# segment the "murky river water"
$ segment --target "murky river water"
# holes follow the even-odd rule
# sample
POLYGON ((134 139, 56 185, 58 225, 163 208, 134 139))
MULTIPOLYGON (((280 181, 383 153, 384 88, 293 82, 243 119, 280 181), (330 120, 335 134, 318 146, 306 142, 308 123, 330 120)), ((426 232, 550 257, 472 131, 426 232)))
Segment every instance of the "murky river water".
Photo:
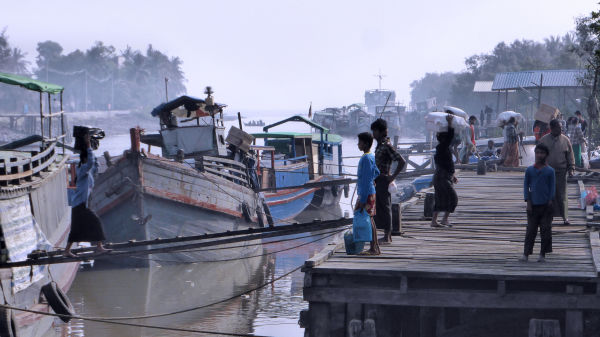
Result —
MULTIPOLYGON (((126 269, 98 264, 82 266, 68 294, 78 314, 88 317, 103 317, 144 316, 152 314, 167 313, 205 306, 209 304, 225 300, 221 303, 183 313, 162 317, 121 321, 130 323, 206 331, 206 335, 222 333, 250 334, 276 336, 303 336, 304 332, 298 324, 300 310, 307 309, 307 303, 302 300, 303 274, 298 270, 286 276, 291 271, 302 265, 306 259, 318 252, 334 238, 330 235, 311 233, 315 236, 289 241, 264 244, 262 255, 238 261, 173 265, 155 261, 150 268, 126 269), (279 252, 285 248, 300 246, 295 249, 279 252)), ((190 332, 180 332, 78 320, 74 320, 67 324, 57 321, 50 335, 71 336, 189 336, 190 332)), ((350 209, 350 199, 342 198, 340 205, 319 211, 313 210, 305 211, 296 220, 302 222, 320 218, 324 220, 338 218, 350 209)), ((129 147, 129 134, 102 140, 98 155, 107 150, 114 156, 129 147)), ((360 156, 356 146, 356 139, 344 139, 343 156, 360 156)), ((358 158, 344 159, 347 172, 355 173, 358 158)), ((261 127, 247 127, 247 132, 261 132, 261 127)), ((282 117, 266 119, 267 124, 282 117)))

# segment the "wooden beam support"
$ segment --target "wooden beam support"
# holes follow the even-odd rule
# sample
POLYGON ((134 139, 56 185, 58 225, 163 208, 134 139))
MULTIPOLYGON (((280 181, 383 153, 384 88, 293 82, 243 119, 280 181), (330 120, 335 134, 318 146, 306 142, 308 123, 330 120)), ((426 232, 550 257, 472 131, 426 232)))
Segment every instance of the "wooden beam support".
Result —
POLYGON ((595 294, 542 293, 538 292, 508 292, 503 296, 498 296, 496 292, 459 290, 455 291, 447 290, 443 291, 434 289, 411 290, 404 294, 398 289, 335 287, 313 287, 304 290, 304 298, 308 301, 316 301, 356 303, 388 305, 444 307, 471 308, 532 309, 547 309, 600 310, 600 302, 595 294))

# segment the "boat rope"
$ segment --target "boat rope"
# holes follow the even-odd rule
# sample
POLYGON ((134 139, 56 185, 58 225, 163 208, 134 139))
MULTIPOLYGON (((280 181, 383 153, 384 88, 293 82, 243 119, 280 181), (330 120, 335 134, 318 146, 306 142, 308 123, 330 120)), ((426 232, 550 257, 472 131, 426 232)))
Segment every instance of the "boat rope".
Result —
POLYGON ((249 334, 222 332, 205 330, 184 328, 180 328, 145 324, 134 323, 115 321, 104 319, 95 318, 79 316, 75 315, 71 316, 23 308, 16 307, 4 304, 0 304, 0 308, 9 309, 17 311, 27 312, 40 315, 58 317, 69 317, 73 319, 78 319, 86 321, 109 324, 154 329, 170 331, 215 335, 233 336, 250 337, 269 337, 269 336, 249 334))
MULTIPOLYGON (((347 229, 348 227, 337 230, 295 238, 260 243, 241 246, 218 247, 214 249, 243 248, 258 245, 265 245, 288 241, 298 240, 304 238, 325 235, 326 236, 303 243, 298 245, 275 251, 263 253, 257 255, 245 256, 234 258, 210 260, 196 260, 185 263, 195 263, 199 262, 203 263, 222 262, 226 262, 247 259, 271 255, 286 251, 292 250, 304 246, 329 238, 347 229)), ((181 263, 181 260, 160 259, 143 257, 132 256, 134 258, 160 262, 168 262, 181 263)), ((193 252, 204 251, 206 250, 188 250, 180 252, 193 252)))
POLYGON ((301 269, 303 264, 285 273, 262 284, 245 291, 217 301, 207 304, 184 309, 171 312, 136 316, 108 317, 100 317, 73 315, 72 316, 15 307, 4 304, 0 304, 0 307, 44 315, 59 317, 62 317, 66 316, 71 318, 104 323, 126 325, 152 328, 179 331, 200 333, 219 334, 234 336, 254 336, 256 335, 244 334, 227 333, 204 331, 191 329, 179 330, 174 330, 178 328, 171 328, 149 325, 120 322, 122 320, 129 320, 155 318, 175 315, 189 312, 205 308, 226 302, 244 295, 248 294, 272 284, 284 278, 301 269))

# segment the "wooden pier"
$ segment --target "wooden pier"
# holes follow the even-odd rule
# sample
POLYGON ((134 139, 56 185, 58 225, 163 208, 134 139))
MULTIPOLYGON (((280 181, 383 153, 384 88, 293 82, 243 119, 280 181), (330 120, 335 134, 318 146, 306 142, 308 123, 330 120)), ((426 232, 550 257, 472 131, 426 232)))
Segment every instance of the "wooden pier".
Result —
POLYGON ((382 246, 381 256, 347 256, 342 244, 334 244, 305 263, 304 297, 309 303, 309 309, 301 314, 301 321, 309 336, 527 336, 542 336, 542 329, 546 327, 544 336, 558 336, 577 337, 593 335, 588 318, 600 314, 600 240, 596 231, 590 231, 586 226, 586 215, 579 205, 579 184, 569 183, 569 210, 570 226, 563 226, 562 219, 556 218, 553 225, 553 253, 549 254, 545 263, 535 262, 540 245, 539 234, 529 263, 517 262, 523 251, 526 219, 525 204, 523 200, 523 172, 498 172, 480 176, 472 172, 461 172, 458 177, 459 206, 450 219, 454 226, 450 228, 432 228, 423 215, 423 199, 402 212, 402 236, 395 236, 392 245, 382 246))

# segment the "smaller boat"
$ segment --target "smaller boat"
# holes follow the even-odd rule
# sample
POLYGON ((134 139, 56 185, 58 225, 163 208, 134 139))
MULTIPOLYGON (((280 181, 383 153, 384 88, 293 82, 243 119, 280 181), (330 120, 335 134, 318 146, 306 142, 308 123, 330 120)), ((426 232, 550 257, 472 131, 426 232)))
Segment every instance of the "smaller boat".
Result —
POLYGON ((262 120, 254 121, 256 120, 252 120, 243 124, 246 126, 264 126, 265 124, 266 123, 262 120))
MULTIPOLYGON (((260 160, 260 172, 262 188, 279 188, 303 185, 307 183, 344 179, 342 168, 342 137, 336 134, 329 133, 328 129, 319 124, 300 116, 293 116, 283 120, 264 127, 264 133, 257 133, 251 134, 256 138, 264 138, 264 145, 272 148, 275 150, 263 154, 260 160), (299 122, 307 124, 316 131, 309 133, 287 132, 268 132, 272 128, 290 122, 299 122), (268 173, 274 168, 274 177, 268 173)), ((264 194, 266 202, 275 222, 281 222, 293 218, 308 207, 320 207, 338 203, 341 196, 342 185, 334 185, 319 187, 282 189, 278 191, 271 191, 264 194)))

